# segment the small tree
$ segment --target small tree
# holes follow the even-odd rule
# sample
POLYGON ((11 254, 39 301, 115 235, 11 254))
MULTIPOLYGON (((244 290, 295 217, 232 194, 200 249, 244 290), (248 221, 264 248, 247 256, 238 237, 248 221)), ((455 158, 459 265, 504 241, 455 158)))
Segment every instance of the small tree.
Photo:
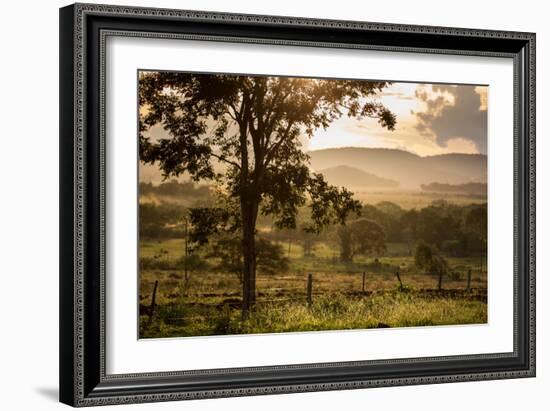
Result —
POLYGON ((340 226, 337 231, 337 235, 340 243, 341 251, 341 260, 345 262, 351 262, 356 254, 379 254, 385 251, 385 233, 381 226, 370 220, 362 218, 345 225, 340 226))
POLYGON ((415 253, 415 265, 420 268, 427 268, 432 260, 433 255, 432 248, 424 243, 421 243, 417 245, 415 253))
POLYGON ((298 233, 298 239, 302 242, 303 252, 304 257, 308 257, 312 256, 315 245, 319 240, 319 234, 312 232, 308 230, 308 224, 302 224, 298 233))
MULTIPOLYGON (((237 276, 241 285, 243 281, 243 258, 240 252, 241 242, 237 236, 233 235, 221 235, 212 240, 211 250, 208 256, 220 259, 216 268, 221 271, 231 273, 237 276)), ((261 237, 256 240, 257 250, 257 266, 259 273, 267 275, 273 275, 288 270, 289 261, 284 255, 284 251, 283 247, 264 238, 261 237)))
POLYGON ((139 232, 140 238, 153 238, 170 237, 175 235, 177 231, 172 228, 181 222, 182 217, 185 215, 185 208, 175 204, 169 204, 163 203, 159 204, 151 203, 139 203, 139 217, 140 221, 139 228, 139 232))
POLYGON ((444 257, 440 255, 433 249, 429 246, 421 243, 417 246, 415 254, 415 264, 422 269, 428 274, 433 275, 438 275, 438 289, 441 291, 443 275, 448 273, 449 269, 448 263, 444 257))
POLYGON ((186 293, 188 292, 191 275, 194 273, 204 271, 209 268, 208 262, 196 254, 190 254, 182 256, 177 263, 177 267, 184 270, 184 289, 186 293))

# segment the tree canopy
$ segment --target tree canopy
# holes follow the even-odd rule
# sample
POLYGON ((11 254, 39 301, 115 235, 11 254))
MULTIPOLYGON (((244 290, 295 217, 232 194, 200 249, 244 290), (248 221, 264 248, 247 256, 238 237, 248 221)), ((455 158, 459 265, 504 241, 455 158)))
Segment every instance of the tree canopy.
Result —
POLYGON ((194 179, 221 179, 232 196, 240 197, 245 191, 262 199, 262 213, 276 216, 276 226, 294 228, 296 209, 306 201, 306 193, 310 194, 313 223, 311 229, 318 229, 330 221, 343 221, 349 211, 358 207, 348 190, 330 187, 320 174, 310 174, 308 164, 308 157, 301 148, 300 136, 311 136, 318 127, 327 128, 334 120, 344 115, 357 118, 375 117, 383 127, 394 129, 396 121, 395 115, 381 104, 368 98, 380 92, 389 83, 354 80, 330 80, 278 77, 261 77, 160 72, 145 72, 140 77, 139 99, 142 112, 140 119, 140 156, 144 163, 158 163, 164 177, 177 176, 186 171, 194 179), (154 141, 146 131, 155 124, 161 124, 169 136, 154 141))
POLYGON ((358 254, 379 254, 386 250, 385 239, 385 233, 382 227, 375 222, 364 218, 360 218, 347 225, 339 227, 337 233, 341 248, 341 257, 342 261, 349 262, 358 254))
MULTIPOLYGON (((194 180, 214 180, 223 190, 229 202, 236 203, 239 216, 233 220, 239 224, 242 236, 243 270, 243 313, 255 302, 255 278, 256 266, 255 229, 258 213, 271 216, 277 228, 296 228, 296 216, 299 208, 307 204, 311 212, 311 222, 306 229, 316 233, 329 224, 344 224, 349 214, 360 211, 361 205, 347 189, 330 186, 319 173, 311 173, 309 166, 309 158, 302 148, 302 139, 311 137, 318 128, 328 128, 333 121, 345 115, 356 118, 375 118, 382 127, 393 130, 396 123, 396 115, 374 98, 390 83, 381 81, 314 79, 283 77, 204 74, 172 72, 141 72, 139 80, 140 130, 140 159, 145 163, 157 164, 165 178, 186 173, 194 180), (160 124, 168 135, 154 139, 149 129, 160 124)), ((229 221, 229 215, 221 210, 205 210, 190 215, 200 217, 192 226, 198 227, 200 222, 208 221, 211 227, 219 227, 220 221, 229 221)))

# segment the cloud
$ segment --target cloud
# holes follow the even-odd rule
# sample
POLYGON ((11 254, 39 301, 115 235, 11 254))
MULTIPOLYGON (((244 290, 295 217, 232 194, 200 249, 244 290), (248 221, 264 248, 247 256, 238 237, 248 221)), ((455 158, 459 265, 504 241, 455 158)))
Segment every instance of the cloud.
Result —
POLYGON ((415 100, 415 96, 411 95, 407 95, 406 93, 402 92, 395 92, 383 91, 378 94, 382 97, 394 97, 400 100, 411 100, 411 101, 415 100))
POLYGON ((433 138, 438 145, 446 148, 451 140, 460 139, 472 142, 480 153, 487 153, 487 120, 486 87, 462 86, 432 85, 431 90, 425 87, 419 87, 416 91, 416 97, 424 103, 425 110, 421 112, 414 112, 417 121, 416 128, 422 135, 433 138))

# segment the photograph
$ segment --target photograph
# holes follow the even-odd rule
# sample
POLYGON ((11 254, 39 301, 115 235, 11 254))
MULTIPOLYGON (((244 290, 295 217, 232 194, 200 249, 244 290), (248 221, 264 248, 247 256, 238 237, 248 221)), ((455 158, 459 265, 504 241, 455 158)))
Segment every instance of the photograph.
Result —
POLYGON ((488 195, 488 84, 449 84, 377 79, 312 78, 258 74, 186 72, 142 69, 137 71, 139 131, 138 224, 139 339, 460 325, 488 323, 487 203, 488 195))
MULTIPOLYGON (((44 302, 31 319, 59 295, 57 324, 39 321, 40 328, 27 326, 29 341, 56 330, 40 353, 57 350, 55 376, 60 402, 74 407, 142 404, 200 400, 204 404, 242 407, 239 397, 248 397, 252 408, 281 408, 304 397, 308 407, 323 409, 354 403, 392 409, 418 403, 427 411, 448 403, 449 390, 455 390, 453 406, 462 409, 481 398, 484 407, 518 409, 547 382, 537 374, 536 229, 536 117, 536 59, 550 54, 537 52, 536 30, 546 30, 541 13, 529 20, 532 7, 516 8, 506 15, 481 4, 449 11, 405 2, 382 13, 357 3, 341 4, 329 12, 293 1, 292 8, 224 5, 185 9, 170 0, 162 8, 145 5, 72 4, 59 6, 59 62, 46 71, 39 85, 59 87, 58 121, 52 121, 52 92, 20 94, 21 82, 8 82, 26 101, 12 104, 22 119, 8 135, 27 146, 8 152, 28 154, 28 138, 19 138, 25 126, 36 126, 35 143, 44 145, 33 162, 14 155, 8 180, 28 196, 9 196, 6 204, 29 209, 23 219, 4 213, 21 235, 10 237, 16 247, 29 244, 28 222, 53 204, 59 223, 33 253, 14 260, 13 276, 27 280, 25 261, 44 264, 43 245, 53 245, 52 233, 59 233, 58 252, 44 252, 59 268, 59 282, 49 281, 39 266, 33 271, 45 286, 20 288, 43 294, 25 299, 44 302), (45 201, 46 183, 30 191, 24 181, 48 181, 45 164, 58 169, 58 200, 45 201), (59 144, 45 143, 43 124, 59 125, 59 144), (36 94, 48 101, 30 115, 27 96, 36 94), (26 163, 40 165, 38 173, 18 178, 26 163), (331 397, 328 391, 346 391, 331 397)), ((41 53, 48 47, 26 47, 41 53)))

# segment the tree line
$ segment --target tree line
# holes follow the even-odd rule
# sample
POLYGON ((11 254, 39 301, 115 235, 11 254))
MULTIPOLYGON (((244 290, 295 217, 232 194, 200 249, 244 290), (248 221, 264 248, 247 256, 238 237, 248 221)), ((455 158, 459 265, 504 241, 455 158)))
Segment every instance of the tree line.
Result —
MULTIPOLYGON (((345 224, 335 224, 329 225, 319 232, 308 231, 308 216, 304 210, 299 210, 296 229, 277 228, 272 220, 265 218, 258 223, 258 230, 255 235, 259 242, 258 247, 259 264, 263 266, 262 272, 274 272, 273 266, 286 267, 285 252, 281 244, 288 242, 301 245, 304 257, 314 257, 316 245, 328 242, 338 245, 341 262, 351 262, 359 255, 376 257, 385 255, 387 243, 405 243, 409 245, 409 252, 412 257, 418 244, 426 244, 444 255, 458 257, 479 255, 485 252, 487 232, 487 204, 457 205, 439 200, 424 208, 407 210, 394 203, 384 202, 373 205, 363 205, 357 214, 352 215, 345 224)), ((241 278, 242 259, 238 233, 227 230, 221 230, 210 225, 218 219, 208 220, 205 216, 211 216, 210 210, 201 217, 195 214, 194 219, 203 223, 200 228, 191 227, 189 232, 191 247, 207 256, 221 258, 222 262, 218 268, 229 267, 241 278)), ((191 213, 200 214, 204 209, 191 209, 175 204, 163 203, 159 204, 144 203, 140 205, 140 237, 152 239, 171 238, 184 238, 187 234, 185 230, 185 220, 191 218, 191 213)))

